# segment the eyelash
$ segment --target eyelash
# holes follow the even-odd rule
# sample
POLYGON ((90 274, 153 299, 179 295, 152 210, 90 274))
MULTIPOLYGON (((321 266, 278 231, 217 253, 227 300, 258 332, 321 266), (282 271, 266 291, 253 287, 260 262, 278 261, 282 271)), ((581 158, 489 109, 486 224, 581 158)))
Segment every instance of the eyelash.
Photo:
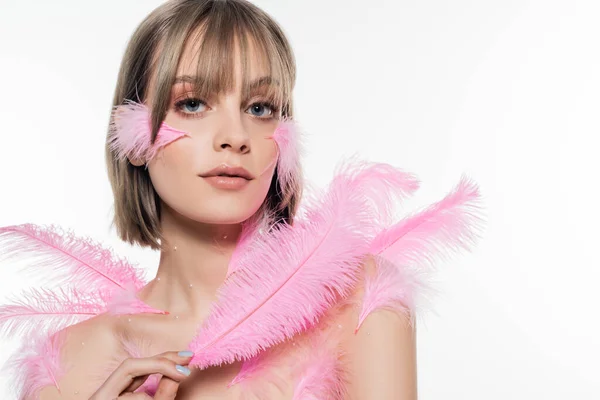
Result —
MULTIPOLYGON (((184 118, 192 119, 195 118, 199 118, 197 114, 202 114, 202 112, 190 113, 182 112, 181 109, 187 102, 192 101, 199 103, 205 106, 207 106, 206 102, 198 98, 192 97, 187 97, 183 99, 178 101, 174 105, 175 111, 184 118)), ((262 117, 252 116, 255 118, 260 120, 269 121, 276 119, 279 119, 278 115, 279 109, 275 105, 268 101, 259 101, 251 104, 249 108, 258 105, 265 106, 271 109, 272 113, 269 117, 262 117)))

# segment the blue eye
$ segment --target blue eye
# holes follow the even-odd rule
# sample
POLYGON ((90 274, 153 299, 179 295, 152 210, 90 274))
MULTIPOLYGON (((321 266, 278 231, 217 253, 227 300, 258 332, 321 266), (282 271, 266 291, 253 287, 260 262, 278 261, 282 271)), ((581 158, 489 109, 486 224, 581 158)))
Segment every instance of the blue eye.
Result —
POLYGON ((269 117, 276 112, 274 108, 271 104, 267 103, 255 103, 248 109, 251 109, 253 113, 254 112, 258 113, 260 115, 254 114, 252 115, 263 118, 264 116, 269 117), (265 108, 271 111, 270 112, 265 115, 260 112, 265 110, 265 108))
POLYGON ((189 98, 179 102, 176 104, 177 108, 185 113, 193 114, 196 113, 203 111, 204 110, 198 110, 199 107, 204 106, 206 106, 204 102, 198 99, 193 98, 189 98))

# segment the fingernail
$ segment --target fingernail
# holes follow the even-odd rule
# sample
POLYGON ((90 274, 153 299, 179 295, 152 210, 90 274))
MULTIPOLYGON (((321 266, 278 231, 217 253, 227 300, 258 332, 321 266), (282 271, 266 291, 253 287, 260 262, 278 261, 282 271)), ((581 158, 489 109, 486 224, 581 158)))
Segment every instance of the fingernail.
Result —
POLYGON ((176 367, 177 371, 187 376, 188 376, 192 373, 191 372, 187 367, 179 365, 176 365, 176 367))
POLYGON ((180 351, 178 354, 178 356, 183 357, 192 357, 194 353, 191 351, 180 351))

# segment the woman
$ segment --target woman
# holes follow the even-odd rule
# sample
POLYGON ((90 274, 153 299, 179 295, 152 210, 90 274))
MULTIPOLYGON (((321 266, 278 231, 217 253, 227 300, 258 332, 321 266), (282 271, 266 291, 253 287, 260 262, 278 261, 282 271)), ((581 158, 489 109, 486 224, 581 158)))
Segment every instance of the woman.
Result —
MULTIPOLYGON (((161 251, 157 277, 140 288, 133 268, 114 263, 120 277, 127 276, 137 298, 101 292, 90 302, 77 292, 79 304, 94 308, 96 303, 113 304, 92 312, 73 311, 78 322, 61 329, 48 329, 49 336, 36 337, 40 346, 31 354, 22 354, 15 361, 25 366, 21 398, 110 400, 115 399, 417 399, 414 292, 424 288, 416 269, 392 267, 374 256, 373 245, 395 233, 393 243, 402 236, 397 229, 384 231, 390 197, 408 195, 417 188, 417 180, 396 170, 362 166, 344 168, 327 193, 308 198, 303 220, 295 221, 302 190, 297 143, 287 143, 294 140, 292 96, 296 68, 290 45, 278 25, 260 9, 243 0, 173 0, 158 7, 137 28, 123 57, 113 104, 106 156, 115 202, 115 225, 122 240, 161 251), (136 112, 150 120, 148 148, 125 137, 136 112), (348 213, 316 243, 306 236, 319 236, 323 209, 348 213), (329 260, 334 265, 324 281, 309 275, 327 267, 329 260), (339 245, 320 250, 333 234, 339 235, 339 245), (220 351, 209 352, 211 346, 226 338, 220 351), (278 244, 282 253, 293 252, 279 264, 278 244), (271 319, 286 318, 285 327, 271 319), (321 264, 306 260, 313 255, 321 264), (229 301, 222 309, 214 306, 229 301)), ((465 237, 446 238, 448 244, 464 244, 464 238, 473 238, 474 214, 457 212, 455 221, 465 237)), ((48 232, 7 229, 0 231, 9 244, 36 240, 48 232)), ((465 183, 456 192, 464 196, 455 209, 472 207, 478 191, 465 183)), ((410 218, 414 221, 431 223, 433 214, 449 204, 442 204, 410 218)), ((95 285, 99 278, 83 278, 84 282, 95 285)), ((441 232, 448 222, 437 222, 441 232)), ((24 315, 12 309, 15 319, 24 315)), ((67 300, 53 299, 66 307, 67 300)))

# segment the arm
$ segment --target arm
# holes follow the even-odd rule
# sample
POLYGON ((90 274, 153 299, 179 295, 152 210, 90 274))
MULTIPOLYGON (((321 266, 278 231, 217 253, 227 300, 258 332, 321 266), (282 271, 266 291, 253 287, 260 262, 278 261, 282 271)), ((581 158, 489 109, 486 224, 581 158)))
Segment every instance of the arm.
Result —
POLYGON ((350 340, 347 357, 348 387, 348 399, 355 400, 377 399, 384 400, 417 400, 416 351, 416 326, 411 318, 399 315, 386 310, 378 310, 369 315, 355 337, 350 340))
MULTIPOLYGON (((379 306, 370 312, 360 326, 358 332, 347 337, 344 344, 349 400, 366 400, 370 399, 387 400, 417 400, 416 321, 414 314, 405 307, 396 303, 394 307, 379 306)), ((377 292, 379 297, 390 295, 382 292, 381 287, 365 292, 363 287, 358 287, 351 301, 355 306, 344 318, 344 323, 356 328, 362 304, 368 298, 373 299, 373 291, 377 292)), ((382 274, 371 257, 364 264, 365 282, 374 282, 374 277, 389 282, 393 287, 392 293, 400 293, 405 289, 403 281, 394 281, 391 275, 382 274)))
POLYGON ((88 398, 99 385, 110 371, 105 370, 116 362, 114 358, 119 352, 118 343, 113 332, 114 327, 111 318, 106 315, 101 315, 83 322, 72 325, 66 328, 64 332, 65 338, 61 353, 61 363, 64 373, 58 376, 57 383, 60 388, 60 392, 56 385, 50 385, 43 388, 39 394, 39 400, 62 400, 74 398, 88 398))

